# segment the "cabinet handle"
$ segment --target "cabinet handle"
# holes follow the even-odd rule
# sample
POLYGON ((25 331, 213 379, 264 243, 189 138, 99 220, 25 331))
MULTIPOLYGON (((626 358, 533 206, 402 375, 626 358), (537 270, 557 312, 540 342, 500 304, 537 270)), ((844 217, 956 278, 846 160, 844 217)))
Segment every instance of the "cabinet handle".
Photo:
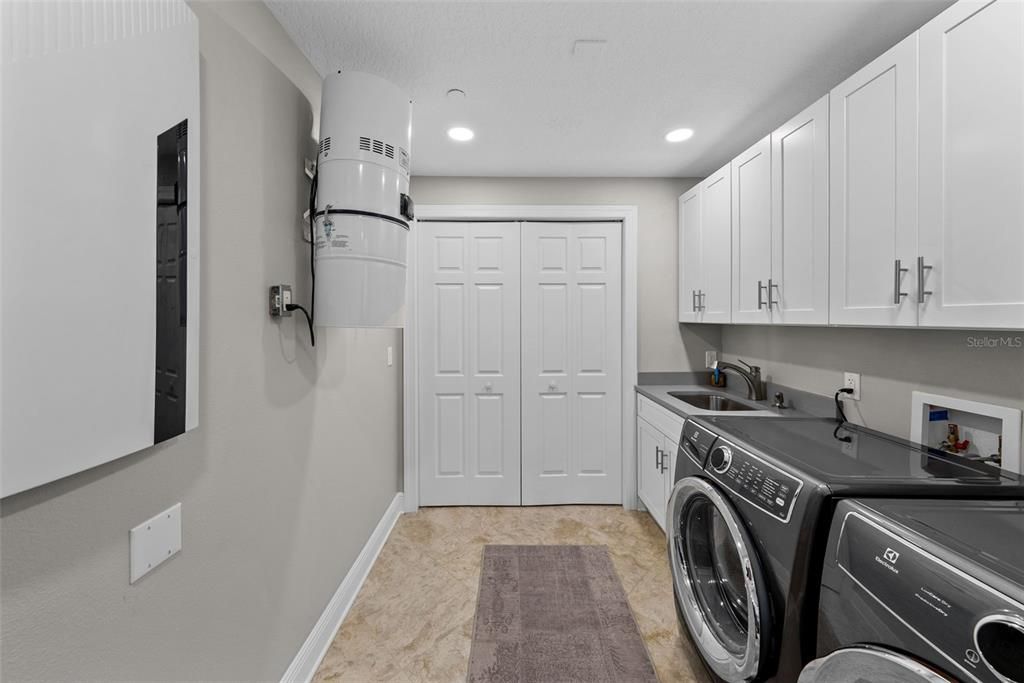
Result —
MULTIPOLYGON (((761 280, 757 280, 757 306, 759 311, 764 307, 764 302, 762 296, 762 290, 766 289, 763 285, 761 280)), ((771 282, 769 279, 769 288, 771 282)), ((769 301, 770 299, 770 290, 769 292, 769 301)))
POLYGON ((909 270, 906 268, 902 268, 900 259, 895 259, 894 276, 894 294, 893 303, 898 306, 901 302, 902 297, 907 296, 907 293, 900 291, 901 275, 909 270))
POLYGON ((666 451, 662 451, 662 455, 661 462, 659 466, 660 472, 664 474, 668 468, 667 457, 670 454, 666 451))
POLYGON ((655 448, 656 463, 656 467, 661 471, 662 451, 659 446, 655 448))
POLYGON ((768 305, 769 309, 779 304, 779 300, 773 300, 772 291, 779 292, 779 285, 776 283, 774 283, 772 278, 769 278, 768 283, 768 305))
POLYGON ((707 308, 704 302, 706 295, 702 290, 698 290, 698 299, 699 303, 698 308, 699 311, 703 311, 707 308))
POLYGON ((697 290, 691 290, 691 298, 692 312, 697 313, 697 305, 696 301, 697 297, 697 290))
POLYGON ((918 292, 918 303, 922 304, 925 303, 925 296, 934 294, 931 290, 924 290, 925 272, 927 270, 931 270, 932 266, 924 264, 924 257, 920 256, 917 259, 918 292))

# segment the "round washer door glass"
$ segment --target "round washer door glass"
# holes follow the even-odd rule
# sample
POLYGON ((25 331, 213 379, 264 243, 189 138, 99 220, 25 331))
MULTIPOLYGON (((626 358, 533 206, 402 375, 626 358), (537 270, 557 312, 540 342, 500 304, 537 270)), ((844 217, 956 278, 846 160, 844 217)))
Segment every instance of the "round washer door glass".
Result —
POLYGON ((711 669, 725 681, 747 681, 757 676, 768 656, 767 641, 770 630, 767 587, 750 537, 730 503, 713 484, 698 478, 684 478, 675 485, 669 504, 670 542, 671 563, 676 597, 686 626, 695 644, 711 669))

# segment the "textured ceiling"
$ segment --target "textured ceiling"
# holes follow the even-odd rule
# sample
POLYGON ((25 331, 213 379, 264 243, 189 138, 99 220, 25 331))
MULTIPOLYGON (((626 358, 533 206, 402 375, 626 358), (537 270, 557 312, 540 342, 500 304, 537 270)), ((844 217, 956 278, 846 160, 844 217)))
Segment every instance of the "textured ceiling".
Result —
POLYGON ((649 176, 682 177, 707 175, 864 64, 948 6, 952 0, 715 0, 672 2, 379 2, 267 0, 267 5, 321 75, 340 68, 377 73, 405 89, 414 101, 412 164, 416 175, 567 176, 649 176), (477 139, 461 145, 450 141, 444 132, 456 123, 474 128, 477 139), (683 143, 666 144, 663 133, 677 126, 695 129, 695 137, 683 143), (573 50, 576 40, 604 40, 601 46, 573 50), (445 97, 448 88, 461 88, 468 96, 457 101, 445 97))

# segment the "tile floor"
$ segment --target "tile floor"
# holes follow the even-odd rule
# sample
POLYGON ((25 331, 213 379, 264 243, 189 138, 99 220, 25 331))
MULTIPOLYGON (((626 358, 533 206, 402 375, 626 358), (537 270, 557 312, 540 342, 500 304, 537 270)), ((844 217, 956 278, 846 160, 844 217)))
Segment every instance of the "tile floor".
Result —
POLYGON ((315 681, 451 683, 465 681, 469 654, 482 548, 486 544, 594 544, 607 545, 662 683, 708 680, 694 652, 678 632, 664 534, 647 514, 610 506, 567 506, 561 507, 491 508, 426 508, 400 518, 316 674, 315 681))

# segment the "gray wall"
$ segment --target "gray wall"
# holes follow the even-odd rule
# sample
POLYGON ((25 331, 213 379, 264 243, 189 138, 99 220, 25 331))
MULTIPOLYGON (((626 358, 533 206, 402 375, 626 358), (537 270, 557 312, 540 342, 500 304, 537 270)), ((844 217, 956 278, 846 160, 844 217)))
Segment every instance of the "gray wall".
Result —
POLYGON ((168 443, 75 476, 4 500, 0 506, 2 679, 265 680, 280 678, 399 487, 401 438, 401 335, 395 331, 320 331, 315 355, 311 354, 302 317, 272 323, 266 312, 266 286, 279 281, 297 283, 299 301, 308 301, 306 251, 297 234, 307 189, 301 159, 313 155, 311 103, 299 88, 315 88, 320 80, 261 3, 194 4, 201 21, 202 77, 202 276, 200 428, 168 443), (183 552, 130 586, 128 529, 179 500, 183 503, 183 552), (395 345, 395 367, 385 367, 385 346, 395 345), (264 55, 274 57, 290 78, 264 55))
POLYGON ((769 378, 777 383, 829 396, 841 385, 844 371, 861 373, 861 402, 846 402, 848 416, 854 421, 888 433, 910 437, 911 392, 918 390, 1024 409, 1024 349, 1007 346, 986 347, 973 340, 979 338, 1014 338, 1024 340, 1024 333, 1012 332, 879 329, 859 328, 816 328, 722 325, 723 358, 727 360, 743 359, 760 365, 769 378))
POLYGON ((697 370, 704 367, 704 350, 720 347, 720 332, 717 326, 682 326, 678 325, 677 233, 677 197, 699 181, 694 179, 625 178, 553 178, 431 177, 413 177, 411 194, 418 204, 592 204, 638 205, 639 279, 638 287, 639 371, 644 372, 697 370))

